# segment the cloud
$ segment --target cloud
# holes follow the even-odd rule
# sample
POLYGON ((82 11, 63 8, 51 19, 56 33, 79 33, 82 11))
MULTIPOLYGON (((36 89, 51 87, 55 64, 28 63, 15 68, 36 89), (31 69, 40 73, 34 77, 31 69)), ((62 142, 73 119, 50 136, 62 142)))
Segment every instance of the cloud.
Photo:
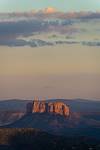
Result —
POLYGON ((77 19, 89 19, 100 18, 100 12, 88 12, 84 11, 78 12, 61 12, 57 10, 58 9, 51 7, 47 7, 49 8, 46 8, 42 10, 33 10, 29 12, 22 12, 6 13, 0 13, 0 20, 10 20, 15 19, 13 20, 18 19, 16 20, 25 19, 34 19, 32 18, 41 19, 48 19, 53 18, 58 19, 56 18, 61 19, 74 19, 72 18, 77 19))
POLYGON ((90 46, 100 46, 100 41, 90 41, 86 42, 88 41, 84 41, 80 43, 83 45, 90 46))
POLYGON ((57 10, 56 9, 52 7, 49 7, 44 9, 44 13, 51 14, 57 12, 57 10))
POLYGON ((4 36, 11 35, 19 36, 20 35, 27 36, 32 34, 32 32, 38 32, 42 31, 41 32, 45 30, 46 26, 46 24, 43 25, 41 21, 37 20, 29 21, 31 20, 23 21, 24 20, 15 22, 14 21, 12 22, 4 22, 0 23, 0 36, 4 36))
POLYGON ((0 41, 0 45, 2 45, 12 47, 26 46, 35 47, 50 46, 58 45, 65 44, 77 44, 80 42, 72 41, 66 41, 68 40, 64 41, 54 41, 52 42, 39 39, 34 39, 30 40, 26 41, 28 40, 16 39, 8 39, 6 40, 2 40, 0 41))
POLYGON ((45 41, 40 39, 35 39, 27 41, 26 40, 18 39, 11 39, 9 40, 10 39, 6 40, 0 41, 0 45, 6 45, 4 46, 14 47, 25 46, 36 47, 49 46, 53 46, 54 43, 45 41))
POLYGON ((89 42, 83 40, 83 42, 77 42, 67 38, 66 37, 72 36, 72 37, 76 35, 77 33, 81 35, 83 31, 84 32, 87 33, 88 31, 84 28, 80 28, 79 23, 84 21, 85 19, 88 21, 92 18, 98 18, 100 17, 100 13, 82 12, 75 13, 77 12, 69 13, 67 13, 57 12, 54 8, 50 7, 44 10, 45 13, 36 12, 32 13, 33 12, 27 13, 22 13, 0 14, 0 45, 13 46, 29 46, 33 47, 44 46, 51 46, 59 44, 75 44, 79 43, 83 45, 94 46, 100 46, 100 42, 92 41, 93 42, 89 41, 89 42), (43 40, 41 37, 45 34, 43 33, 48 34, 52 33, 59 34, 60 34, 60 37, 65 36, 65 38, 61 40, 60 39, 52 38, 53 39, 48 38, 43 40), (41 35, 40 38, 36 39, 35 40, 34 35, 41 35), (29 36, 33 36, 33 38, 32 40, 28 39, 29 36), (72 18, 76 18, 77 19, 72 19, 72 18), (25 40, 26 38, 29 40, 25 40))
MULTIPOLYGON (((7 21, 6 19, 0 22, 0 45, 17 46, 26 46, 24 45, 34 46, 32 47, 36 46, 36 43, 32 42, 33 41, 28 42, 22 39, 18 39, 21 37, 29 37, 33 35, 34 37, 34 34, 39 34, 37 35, 44 33, 50 33, 54 31, 62 34, 63 33, 75 32, 76 31, 72 28, 69 28, 69 29, 64 26, 72 26, 71 21, 67 21, 61 20, 63 21, 56 20, 52 21, 54 20, 37 19, 39 18, 35 19, 36 18, 32 19, 28 18, 26 19, 22 17, 22 21, 21 19, 16 19, 15 14, 14 15, 15 18, 13 19, 9 21, 8 18, 9 15, 7 15, 7 21)), ((44 41, 40 39, 39 41, 38 39, 38 45, 42 46, 45 45, 52 45, 52 42, 44 41)), ((18 13, 17 16, 18 18, 18 13)), ((12 15, 13 17, 13 14, 12 15)), ((10 18, 11 19, 11 16, 10 18)))

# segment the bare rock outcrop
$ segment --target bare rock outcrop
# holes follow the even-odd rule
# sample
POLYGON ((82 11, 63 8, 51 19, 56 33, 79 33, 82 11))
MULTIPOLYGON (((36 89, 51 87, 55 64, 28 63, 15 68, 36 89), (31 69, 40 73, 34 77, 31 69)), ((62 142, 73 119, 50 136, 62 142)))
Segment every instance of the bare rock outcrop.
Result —
POLYGON ((58 114, 64 116, 69 116, 70 112, 69 106, 68 106, 62 102, 46 102, 45 100, 39 101, 36 97, 35 100, 33 102, 32 106, 28 107, 28 109, 32 109, 27 111, 27 112, 36 113, 49 113, 58 114))
POLYGON ((69 116, 69 107, 65 104, 62 102, 56 102, 52 103, 48 103, 48 109, 49 107, 48 112, 58 114, 65 116, 69 116))
POLYGON ((45 102, 40 102, 34 101, 32 111, 32 113, 40 112, 41 113, 46 112, 46 107, 45 102))

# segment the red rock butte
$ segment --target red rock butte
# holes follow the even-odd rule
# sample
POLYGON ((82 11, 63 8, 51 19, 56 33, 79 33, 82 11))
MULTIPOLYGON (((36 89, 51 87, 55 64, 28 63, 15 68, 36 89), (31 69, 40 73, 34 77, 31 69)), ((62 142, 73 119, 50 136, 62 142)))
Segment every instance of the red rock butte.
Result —
POLYGON ((27 105, 27 112, 34 113, 48 113, 57 114, 68 117, 70 113, 69 105, 68 107, 67 105, 60 101, 54 102, 46 102, 45 100, 41 100, 41 101, 37 98, 35 98, 33 102, 33 104, 27 105))

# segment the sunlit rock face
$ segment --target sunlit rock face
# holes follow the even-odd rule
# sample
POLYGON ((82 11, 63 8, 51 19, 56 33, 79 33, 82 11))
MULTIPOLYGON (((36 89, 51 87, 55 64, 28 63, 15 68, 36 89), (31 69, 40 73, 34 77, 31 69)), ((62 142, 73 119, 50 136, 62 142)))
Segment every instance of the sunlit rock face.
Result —
POLYGON ((44 101, 40 101, 37 99, 36 98, 33 102, 32 107, 29 108, 32 110, 29 111, 28 109, 28 112, 35 113, 47 113, 45 112, 49 113, 58 114, 64 116, 69 116, 70 112, 70 110, 68 106, 62 102, 49 102, 45 103, 47 102, 43 100, 44 101))
POLYGON ((38 102, 34 101, 32 111, 32 113, 38 113, 36 112, 42 113, 46 112, 46 106, 45 102, 38 102))
POLYGON ((46 112, 46 106, 45 101, 39 101, 38 98, 36 98, 33 103, 32 109, 32 113, 40 112, 41 113, 46 112))
POLYGON ((65 104, 61 102, 55 102, 53 103, 48 103, 48 112, 62 115, 67 116, 69 116, 69 107, 65 104))

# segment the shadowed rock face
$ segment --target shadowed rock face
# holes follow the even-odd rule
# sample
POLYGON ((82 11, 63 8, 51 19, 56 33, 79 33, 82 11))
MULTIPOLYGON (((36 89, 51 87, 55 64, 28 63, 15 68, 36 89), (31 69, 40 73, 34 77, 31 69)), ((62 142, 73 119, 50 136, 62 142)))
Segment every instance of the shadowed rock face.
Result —
POLYGON ((40 101, 37 99, 32 102, 34 103, 30 105, 32 106, 28 105, 30 106, 26 108, 28 109, 27 112, 36 113, 47 113, 45 112, 50 113, 57 114, 65 116, 69 116, 70 111, 68 106, 62 102, 50 102, 46 103, 45 101, 40 101))

